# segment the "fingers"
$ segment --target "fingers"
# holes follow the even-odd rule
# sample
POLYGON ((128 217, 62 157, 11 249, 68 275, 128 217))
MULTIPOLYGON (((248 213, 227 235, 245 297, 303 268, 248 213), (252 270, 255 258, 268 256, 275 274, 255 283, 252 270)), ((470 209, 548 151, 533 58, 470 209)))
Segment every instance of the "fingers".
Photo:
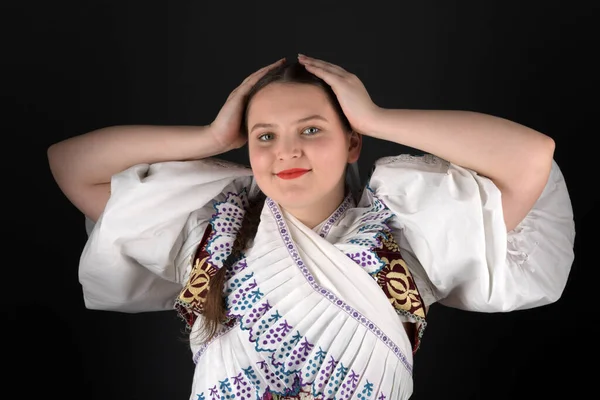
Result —
POLYGON ((299 54, 298 57, 299 62, 308 68, 313 70, 318 69, 322 70, 335 75, 342 77, 346 77, 351 74, 343 68, 337 65, 321 60, 306 56, 302 54, 299 54))
POLYGON ((275 68, 279 66, 285 62, 285 58, 283 58, 271 64, 261 68, 245 78, 239 86, 232 91, 228 97, 228 99, 231 99, 237 95, 241 94, 242 96, 245 95, 256 82, 270 70, 275 68))
POLYGON ((270 70, 279 66, 285 61, 285 57, 281 59, 256 71, 247 77, 242 83, 242 85, 249 83, 253 84, 257 82, 260 78, 270 70))

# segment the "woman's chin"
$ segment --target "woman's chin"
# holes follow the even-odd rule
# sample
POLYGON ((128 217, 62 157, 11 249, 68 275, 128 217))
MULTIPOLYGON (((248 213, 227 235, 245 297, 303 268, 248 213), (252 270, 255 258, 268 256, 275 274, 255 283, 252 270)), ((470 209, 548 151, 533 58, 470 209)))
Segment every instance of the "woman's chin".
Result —
POLYGON ((314 196, 310 196, 310 194, 305 190, 301 191, 287 191, 283 193, 277 193, 270 197, 282 207, 286 209, 298 209, 306 207, 311 205, 315 201, 314 196))

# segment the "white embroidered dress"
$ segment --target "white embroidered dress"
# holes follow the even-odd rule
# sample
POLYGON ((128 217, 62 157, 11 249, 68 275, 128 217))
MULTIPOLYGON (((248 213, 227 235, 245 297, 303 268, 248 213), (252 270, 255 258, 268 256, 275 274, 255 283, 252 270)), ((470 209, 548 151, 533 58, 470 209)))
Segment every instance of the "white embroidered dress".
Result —
MULTIPOLYGON (((408 399, 412 393, 412 358, 415 348, 402 323, 415 322, 419 327, 419 339, 425 324, 424 308, 435 301, 461 309, 492 312, 531 308, 556 301, 563 292, 573 259, 574 227, 570 198, 562 175, 555 162, 547 185, 531 212, 515 230, 506 233, 499 190, 489 179, 430 155, 419 157, 405 155, 380 159, 357 205, 349 196, 319 227, 309 229, 267 197, 255 239, 228 274, 224 289, 230 322, 209 344, 191 346, 196 369, 189 399, 267 399, 273 396, 373 400, 408 399)), ((173 309, 187 310, 186 321, 195 329, 202 321, 201 306, 196 308, 209 279, 229 253, 246 208, 256 189, 250 169, 225 162, 208 159, 135 166, 113 177, 111 198, 97 223, 88 225, 89 239, 81 256, 80 277, 87 308, 131 312, 173 309)))

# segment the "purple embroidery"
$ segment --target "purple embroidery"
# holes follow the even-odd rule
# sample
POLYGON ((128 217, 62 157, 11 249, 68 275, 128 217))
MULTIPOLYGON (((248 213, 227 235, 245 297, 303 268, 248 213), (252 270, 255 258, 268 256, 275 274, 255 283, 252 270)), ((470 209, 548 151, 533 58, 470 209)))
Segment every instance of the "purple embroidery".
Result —
POLYGON ((313 355, 306 363, 303 367, 303 374, 299 376, 301 377, 302 386, 311 385, 317 385, 315 378, 321 367, 326 356, 326 352, 319 347, 319 350, 313 354, 313 355))
MULTIPOLYGON (((313 395, 336 392, 336 398, 348 400, 356 390, 361 376, 337 362, 331 354, 324 365, 326 353, 320 348, 309 358, 315 346, 298 331, 290 338, 293 328, 267 301, 259 302, 263 295, 251 273, 242 278, 235 274, 230 275, 229 292, 236 292, 228 298, 229 310, 236 309, 230 314, 240 317, 240 328, 249 330, 250 341, 256 342, 256 350, 260 352, 272 352, 266 360, 257 363, 263 379, 258 378, 251 365, 238 374, 218 382, 222 398, 250 400, 252 391, 254 397, 270 398, 273 393, 290 396, 296 395, 303 386, 312 385, 313 395)), ((290 255, 313 289, 365 326, 390 348, 412 375, 412 367, 397 345, 387 338, 374 324, 332 293, 318 285, 301 259, 278 207, 271 199, 267 199, 267 203, 276 220, 280 229, 280 234, 290 255)), ((321 230, 322 236, 326 236, 333 225, 343 214, 351 204, 347 198, 347 205, 342 204, 321 230)), ((364 400, 372 396, 373 385, 368 382, 357 396, 364 400)), ((238 273, 246 268, 246 262, 244 258, 232 267, 238 273)), ((210 343, 216 339, 201 347, 194 358, 195 364, 210 343)), ((360 252, 358 261, 369 260, 368 253, 360 252)), ((221 332, 218 338, 238 325, 234 325, 221 332)), ((385 395, 381 395, 377 400, 385 400, 385 395)))
MULTIPOLYGON (((326 388, 327 393, 336 393, 340 387, 342 382, 346 376, 347 372, 348 372, 348 368, 344 367, 342 363, 340 362, 336 372, 335 373, 335 379, 329 379, 326 388)), ((339 394, 344 396, 344 390, 339 394)))
POLYGON ((252 309, 250 313, 246 314, 242 320, 241 327, 245 329, 252 326, 259 321, 259 320, 265 313, 271 309, 271 306, 267 300, 259 306, 252 309))
POLYGON ((354 390, 357 387, 359 376, 352 370, 350 375, 348 377, 348 382, 354 390))
POLYGON ((379 262, 373 254, 370 252, 361 251, 363 252, 350 253, 348 256, 359 265, 364 268, 370 267, 378 264, 379 262))
POLYGON ((258 287, 255 279, 248 283, 249 279, 253 277, 253 273, 249 273, 242 278, 235 278, 232 283, 230 283, 227 293, 231 293, 235 289, 237 290, 236 294, 227 296, 227 314, 229 318, 234 317, 241 318, 250 310, 251 310, 255 303, 258 302, 263 295, 260 289, 254 289, 258 287), (245 284, 245 287, 241 288, 242 284, 245 284))
POLYGON ((277 350, 272 354, 271 358, 272 366, 281 368, 287 374, 299 372, 305 365, 310 352, 314 346, 306 338, 301 335, 299 331, 296 331, 296 334, 289 341, 283 341, 277 350))
POLYGON ((303 263, 292 241, 290 240, 289 235, 283 233, 290 232, 285 221, 284 221, 279 207, 272 199, 268 197, 266 203, 275 219, 279 221, 280 233, 292 258, 303 274, 313 289, 323 295, 355 319, 364 325, 384 343, 388 346, 395 356, 397 356, 408 371, 412 376, 412 366, 398 345, 388 338, 385 342, 382 340, 383 336, 382 331, 373 323, 349 305, 345 303, 342 299, 338 299, 336 295, 323 288, 317 283, 307 267, 303 263))
POLYGON ((378 255, 375 249, 381 249, 383 246, 382 240, 388 239, 391 234, 390 230, 387 224, 388 220, 393 217, 392 213, 377 197, 372 197, 371 202, 371 207, 365 211, 360 221, 363 225, 344 242, 335 245, 373 277, 387 264, 378 255))
POLYGON ((293 374, 292 376, 283 374, 278 370, 272 371, 268 366, 266 362, 261 360, 257 364, 262 372, 265 381, 268 386, 268 390, 279 394, 283 394, 285 389, 293 386, 293 385, 296 378, 293 374))
POLYGON ((226 200, 214 204, 215 213, 210 221, 213 231, 212 236, 207 245, 207 251, 210 257, 208 262, 220 270, 224 261, 231 252, 234 241, 241 226, 245 212, 245 208, 247 205, 247 195, 245 189, 240 193, 227 193, 226 200))
POLYGON ((213 400, 218 400, 219 398, 218 390, 217 389, 216 384, 215 386, 209 389, 211 398, 213 400))
POLYGON ((247 267, 247 263, 245 258, 243 258, 236 262, 232 267, 227 270, 225 277, 225 281, 229 281, 233 276, 242 271, 247 267))
POLYGON ((335 369, 337 362, 331 355, 328 361, 325 365, 322 365, 315 379, 316 388, 312 390, 314 395, 318 395, 324 393, 325 388, 327 385, 329 380, 335 369))
POLYGON ((334 212, 320 230, 319 235, 324 238, 328 235, 329 232, 332 227, 341 217, 349 207, 353 205, 353 200, 351 195, 349 193, 345 198, 341 205, 334 212))
POLYGON ((304 337, 304 342, 302 343, 300 348, 299 350, 304 356, 308 356, 312 350, 314 346, 313 344, 309 343, 307 339, 305 338, 304 337))

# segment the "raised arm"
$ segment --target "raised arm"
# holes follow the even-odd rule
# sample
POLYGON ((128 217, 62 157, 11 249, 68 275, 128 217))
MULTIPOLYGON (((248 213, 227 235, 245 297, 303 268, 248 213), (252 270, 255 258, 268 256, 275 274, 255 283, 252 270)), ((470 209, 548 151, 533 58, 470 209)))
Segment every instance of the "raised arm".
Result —
POLYGON ((113 175, 137 164, 147 164, 168 161, 182 161, 206 158, 220 154, 244 145, 247 139, 242 133, 241 127, 244 105, 244 97, 257 80, 269 70, 285 61, 281 60, 260 69, 247 77, 230 95, 212 123, 206 126, 114 126, 100 129, 64 140, 50 146, 47 152, 51 171, 56 182, 65 195, 82 213, 95 222, 102 213, 110 196, 110 182, 113 175))
POLYGON ((371 136, 395 142, 433 154, 450 162, 472 170, 491 179, 502 194, 502 205, 505 223, 508 231, 516 227, 529 212, 541 194, 547 182, 551 170, 555 144, 550 137, 512 121, 480 113, 465 111, 409 110, 382 109, 369 130, 371 136))
POLYGON ((110 180, 113 175, 137 164, 167 161, 197 159, 213 156, 226 150, 215 138, 207 126, 200 127, 186 126, 114 126, 100 129, 64 140, 49 147, 48 156, 50 168, 56 182, 64 194, 81 212, 94 221, 101 215, 110 196, 110 180))
POLYGON ((334 64, 300 55, 299 60, 311 72, 330 84, 353 128, 359 133, 411 147, 435 155, 452 163, 474 171, 492 180, 501 192, 504 218, 507 230, 515 228, 529 212, 540 196, 547 182, 551 170, 555 144, 550 137, 515 122, 485 114, 467 111, 384 109, 374 104, 360 79, 355 75, 334 64))

